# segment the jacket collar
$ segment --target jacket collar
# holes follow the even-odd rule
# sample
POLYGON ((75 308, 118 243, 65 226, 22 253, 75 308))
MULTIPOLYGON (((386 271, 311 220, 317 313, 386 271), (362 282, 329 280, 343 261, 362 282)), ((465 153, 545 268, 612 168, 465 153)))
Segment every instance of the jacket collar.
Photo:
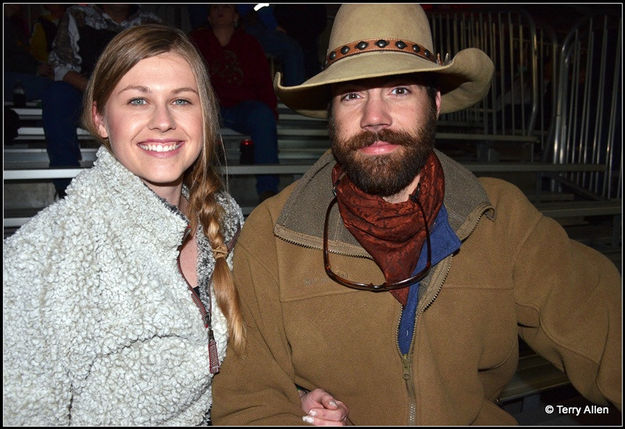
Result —
MULTIPOLYGON (((332 169, 336 161, 329 149, 301 178, 285 204, 275 225, 274 232, 278 237, 290 242, 313 248, 321 249, 325 214, 327 208, 333 197, 331 175, 332 169)), ((489 200, 484 189, 471 172, 439 151, 434 150, 441 163, 445 177, 445 191, 444 204, 448 213, 450 225, 460 240, 466 239, 470 234, 483 214, 490 218, 494 217, 494 209, 489 200)), ((334 252, 353 256, 370 257, 344 225, 336 208, 330 215, 328 232, 330 249, 334 252)))
POLYGON ((169 204, 155 193, 138 177, 121 164, 104 146, 98 149, 93 168, 81 172, 72 182, 68 190, 68 198, 72 200, 74 193, 81 201, 90 198, 94 201, 98 201, 98 210, 106 215, 118 217, 115 224, 121 230, 128 231, 128 234, 144 234, 165 248, 176 248, 181 240, 188 222, 185 216, 175 207, 169 204))
MULTIPOLYGON (((74 194, 80 195, 84 199, 88 196, 98 201, 103 213, 125 213, 124 217, 119 215, 116 225, 132 234, 141 230, 143 234, 150 237, 162 247, 176 249, 180 245, 189 222, 187 218, 179 209, 160 197, 153 191, 138 177, 121 164, 103 145, 97 152, 94 167, 78 174, 68 189, 68 197, 72 200, 74 194)), ((218 192, 215 197, 225 212, 222 229, 226 243, 235 240, 243 223, 243 218, 239 206, 226 192, 218 192)), ((183 194, 188 197, 188 190, 183 186, 183 194)), ((198 234, 199 238, 204 239, 203 234, 198 234)), ((200 246, 204 241, 200 240, 200 246)))

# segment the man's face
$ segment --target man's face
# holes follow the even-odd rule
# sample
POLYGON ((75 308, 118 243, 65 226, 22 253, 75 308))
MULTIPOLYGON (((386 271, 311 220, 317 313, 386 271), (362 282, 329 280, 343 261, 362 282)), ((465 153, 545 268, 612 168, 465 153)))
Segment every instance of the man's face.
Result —
POLYGON ((334 155, 354 184, 366 193, 383 197, 394 195, 410 185, 423 166, 433 147, 436 121, 440 107, 440 93, 437 92, 433 101, 427 93, 427 88, 411 77, 397 76, 362 80, 338 84, 334 86, 329 127, 329 132, 334 155))

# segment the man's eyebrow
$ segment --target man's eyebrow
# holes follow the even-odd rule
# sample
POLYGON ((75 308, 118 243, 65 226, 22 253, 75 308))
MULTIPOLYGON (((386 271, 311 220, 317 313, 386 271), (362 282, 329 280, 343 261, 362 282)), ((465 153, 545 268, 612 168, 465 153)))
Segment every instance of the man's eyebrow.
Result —
POLYGON ((383 87, 392 87, 404 85, 423 85, 418 80, 410 77, 400 77, 390 79, 384 82, 368 83, 365 81, 358 81, 337 83, 332 86, 332 90, 334 94, 363 90, 370 88, 383 87))
POLYGON ((336 83, 332 85, 332 93, 341 93, 360 90, 364 89, 368 86, 358 81, 351 81, 349 82, 344 82, 336 83))

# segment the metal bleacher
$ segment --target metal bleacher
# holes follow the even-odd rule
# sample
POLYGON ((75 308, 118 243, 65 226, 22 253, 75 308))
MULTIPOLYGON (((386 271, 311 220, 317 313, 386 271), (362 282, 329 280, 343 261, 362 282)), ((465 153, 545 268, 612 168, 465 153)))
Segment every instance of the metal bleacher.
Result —
MULTIPOLYGON (((436 49, 444 59, 471 45, 486 51, 496 66, 490 92, 484 100, 465 111, 441 116, 439 131, 464 133, 467 144, 459 148, 458 142, 437 138, 438 147, 459 160, 477 175, 500 175, 520 186, 544 214, 559 220, 572 237, 604 252, 620 267, 622 255, 621 223, 622 203, 622 168, 613 152, 623 139, 614 128, 617 115, 617 99, 622 102, 619 75, 620 54, 621 23, 608 22, 612 17, 603 16, 587 18, 572 26, 573 30, 564 41, 558 41, 553 30, 547 26, 538 27, 523 8, 502 8, 499 4, 495 7, 484 6, 453 12, 436 12, 429 15, 436 49), (571 65, 586 57, 595 51, 595 61, 585 61, 584 76, 604 84, 585 86, 584 99, 566 85, 571 75, 578 80, 581 72, 571 65), (607 99, 612 102, 590 119, 588 108, 595 99, 607 99), (610 126, 603 135, 589 124, 600 117, 610 126), (589 49, 587 40, 604 40, 600 46, 589 49), (613 67, 596 67, 605 62, 613 67), (595 144, 588 144, 584 139, 589 137, 595 144), (598 184, 604 184, 600 193, 598 184), (533 180, 525 180, 533 174, 533 180)), ((570 385, 567 376, 521 342, 519 366, 513 380, 507 385, 499 399, 502 406, 519 406, 524 410, 541 403, 541 394, 570 385)))
MULTIPOLYGON (((225 162, 220 168, 227 178, 231 193, 239 200, 246 215, 250 213, 256 203, 254 175, 270 173, 280 175, 282 188, 303 174, 307 169, 329 146, 326 122, 313 120, 296 114, 283 105, 279 105, 280 121, 278 125, 279 165, 239 165, 239 142, 247 136, 227 128, 221 128, 220 135, 224 146, 225 162)), ((78 128, 77 132, 81 148, 82 159, 79 168, 50 168, 45 143, 44 129, 41 125, 41 108, 31 102, 29 106, 14 109, 19 116, 23 125, 18 130, 18 135, 11 144, 4 146, 4 175, 5 195, 4 223, 5 235, 20 226, 47 204, 36 207, 16 207, 7 203, 11 198, 11 184, 47 185, 51 187, 51 180, 57 178, 73 178, 83 169, 92 166, 99 145, 86 130, 78 128)))
MULTIPOLYGON (((252 176, 256 174, 271 173, 282 175, 286 184, 303 174, 306 170, 329 146, 326 121, 307 118, 290 111, 286 106, 280 105, 278 131, 279 157, 280 165, 238 165, 239 141, 246 136, 226 128, 221 128, 221 135, 226 152, 226 167, 221 167, 228 177, 252 176)), ((35 106, 14 109, 27 125, 19 128, 15 143, 4 147, 4 185, 17 182, 49 181, 55 178, 72 178, 83 168, 88 168, 93 164, 98 145, 85 130, 78 128, 78 135, 81 146, 82 159, 80 168, 49 168, 49 161, 45 146, 45 138, 42 127, 36 124, 41 118, 41 108, 35 106)), ((465 166, 478 175, 506 172, 522 172, 534 174, 599 171, 604 167, 585 164, 556 164, 525 161, 517 162, 496 162, 473 160, 464 160, 465 166)), ((33 214, 43 207, 32 207, 28 209, 8 209, 5 205, 4 220, 5 229, 19 227, 33 214)), ((437 132, 437 139, 463 141, 478 139, 479 134, 468 134, 448 132, 437 132)), ((252 196, 246 195, 237 195, 247 204, 243 205, 245 214, 249 214, 254 205, 252 196)), ((565 214, 552 204, 543 203, 544 207, 552 217, 565 214)), ((500 141, 505 141, 504 137, 516 138, 512 136, 501 135, 500 141)), ((10 195, 5 195, 5 201, 10 195)))
MULTIPOLYGON (((550 28, 537 28, 530 16, 521 9, 501 11, 502 5, 496 5, 500 10, 477 10, 431 14, 430 18, 437 52, 452 56, 461 49, 471 46, 483 49, 494 61, 496 69, 490 93, 482 102, 465 111, 441 116, 436 137, 438 148, 459 161, 478 176, 498 176, 516 183, 544 214, 559 220, 572 237, 594 247, 608 255, 620 269, 622 256, 621 221, 622 208, 621 113, 621 20, 605 16, 593 16, 573 25, 571 32, 564 40, 557 40, 550 28), (596 107, 596 100, 605 101, 596 107)), ((326 121, 303 117, 280 104, 278 127, 279 165, 238 165, 239 141, 245 136, 228 129, 221 130, 227 164, 224 171, 232 193, 248 215, 256 204, 254 175, 261 173, 280 174, 282 188, 300 177, 329 146, 326 121)), ((6 202, 23 198, 12 194, 36 183, 49 185, 52 178, 73 177, 93 162, 97 146, 86 132, 78 130, 83 158, 80 169, 49 169, 41 118, 41 109, 34 104, 25 108, 15 109, 23 123, 13 144, 4 146, 4 232, 6 237, 53 200, 53 190, 41 205, 20 208, 6 202), (22 185, 14 191, 11 185, 22 185)), ((567 376, 523 346, 518 371, 500 398, 502 403, 528 398, 569 383, 567 376)))

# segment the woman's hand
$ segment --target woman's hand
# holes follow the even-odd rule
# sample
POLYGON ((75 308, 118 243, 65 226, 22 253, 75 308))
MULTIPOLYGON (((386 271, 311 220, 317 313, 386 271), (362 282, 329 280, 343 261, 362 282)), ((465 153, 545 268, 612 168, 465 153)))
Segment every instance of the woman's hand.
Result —
POLYGON ((349 425, 348 417, 349 409, 343 402, 336 400, 333 396, 322 389, 318 388, 308 392, 299 389, 302 409, 308 414, 301 418, 306 422, 318 426, 324 425, 337 426, 349 425))

